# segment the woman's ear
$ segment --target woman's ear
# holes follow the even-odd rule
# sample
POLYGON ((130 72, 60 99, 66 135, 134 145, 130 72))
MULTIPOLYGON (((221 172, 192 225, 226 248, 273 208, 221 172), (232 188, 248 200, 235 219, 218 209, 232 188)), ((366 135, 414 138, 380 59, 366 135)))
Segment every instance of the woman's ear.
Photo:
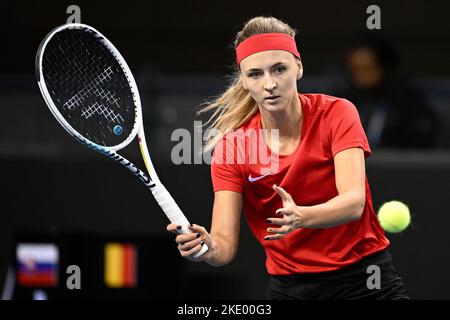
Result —
POLYGON ((302 78, 303 74, 303 68, 302 64, 300 60, 297 60, 298 69, 297 76, 297 80, 300 80, 302 78))

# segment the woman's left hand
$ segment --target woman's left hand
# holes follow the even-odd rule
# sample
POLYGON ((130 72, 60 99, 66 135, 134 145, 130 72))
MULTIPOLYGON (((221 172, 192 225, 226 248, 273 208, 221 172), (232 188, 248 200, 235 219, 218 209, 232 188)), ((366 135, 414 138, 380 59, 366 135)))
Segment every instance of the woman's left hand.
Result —
POLYGON ((294 230, 303 226, 303 220, 302 214, 301 207, 297 206, 289 193, 288 193, 282 188, 274 184, 273 188, 282 199, 283 208, 276 210, 277 215, 283 216, 283 218, 268 218, 266 223, 282 226, 279 228, 268 228, 267 231, 273 234, 264 237, 265 240, 274 240, 279 239, 283 237, 294 230))

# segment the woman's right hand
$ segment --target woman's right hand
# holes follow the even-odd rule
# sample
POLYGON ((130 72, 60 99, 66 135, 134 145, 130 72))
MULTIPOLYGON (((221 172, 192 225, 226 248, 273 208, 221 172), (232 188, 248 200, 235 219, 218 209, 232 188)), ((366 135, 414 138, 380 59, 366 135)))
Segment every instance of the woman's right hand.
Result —
POLYGON ((200 262, 209 261, 211 255, 212 241, 211 237, 204 227, 199 226, 195 224, 189 226, 190 233, 179 233, 179 230, 181 230, 181 226, 176 224, 169 224, 166 230, 172 233, 177 234, 175 240, 178 244, 178 249, 181 256, 191 261, 200 262), (201 250, 204 245, 207 245, 209 249, 199 257, 195 258, 194 255, 201 250))

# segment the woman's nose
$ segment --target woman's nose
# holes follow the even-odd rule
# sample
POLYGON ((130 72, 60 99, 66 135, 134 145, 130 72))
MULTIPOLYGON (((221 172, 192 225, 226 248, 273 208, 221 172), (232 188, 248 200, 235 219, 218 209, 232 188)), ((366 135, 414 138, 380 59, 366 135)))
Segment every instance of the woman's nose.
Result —
POLYGON ((269 76, 267 76, 266 75, 265 80, 264 88, 269 91, 273 91, 277 86, 276 82, 274 81, 273 77, 269 76))

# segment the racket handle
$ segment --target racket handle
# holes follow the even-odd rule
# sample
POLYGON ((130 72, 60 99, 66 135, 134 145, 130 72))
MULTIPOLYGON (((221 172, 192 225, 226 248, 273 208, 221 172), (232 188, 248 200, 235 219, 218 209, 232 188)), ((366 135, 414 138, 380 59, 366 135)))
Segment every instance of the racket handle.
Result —
MULTIPOLYGON (((167 190, 162 184, 157 184, 155 187, 151 188, 152 193, 154 197, 172 224, 176 224, 181 226, 182 228, 178 233, 191 233, 188 227, 190 223, 185 216, 181 210, 178 206, 173 198, 167 190)), ((204 244, 199 252, 194 255, 195 258, 199 257, 208 250, 208 245, 204 244)))

